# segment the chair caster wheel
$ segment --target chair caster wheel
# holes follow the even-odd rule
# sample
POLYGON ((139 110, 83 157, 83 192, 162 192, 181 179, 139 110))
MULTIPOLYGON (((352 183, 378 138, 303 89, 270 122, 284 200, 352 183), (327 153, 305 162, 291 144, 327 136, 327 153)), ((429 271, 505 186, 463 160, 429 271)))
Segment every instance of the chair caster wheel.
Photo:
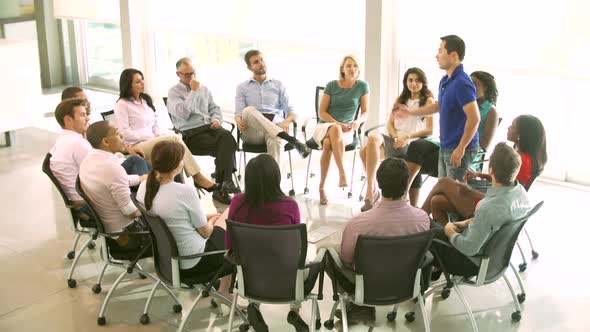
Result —
POLYGON ((405 318, 407 322, 413 322, 415 319, 415 313, 413 312, 409 312, 405 314, 405 318))
POLYGON ((238 175, 237 178, 240 182, 241 180, 241 175, 238 175))
POLYGON ((140 279, 145 279, 148 278, 144 275, 140 273, 138 273, 140 279))
POLYGON ((362 202, 364 198, 362 195, 359 195, 359 199, 358 197, 359 202, 362 202))
POLYGON ((321 323, 321 319, 316 319, 316 323, 315 330, 319 331, 320 330, 322 325, 321 323))
POLYGON ((525 302, 526 298, 526 294, 525 293, 521 293, 517 295, 518 302, 521 303, 525 302))
POLYGON ((332 320, 328 320, 324 322, 324 327, 329 330, 332 330, 334 327, 334 321, 332 320))
POLYGON ((441 293, 441 296, 443 299, 447 299, 450 295, 450 289, 445 288, 441 293))
POLYGON ((310 177, 311 178, 315 177, 315 173, 314 172, 310 172, 309 178, 310 177))
POLYGON ((244 332, 248 331, 250 326, 248 325, 250 324, 243 324, 239 326, 239 330, 240 332, 244 332))
POLYGON ((524 272, 527 268, 527 263, 521 263, 523 264, 519 264, 519 272, 524 272))
POLYGON ((182 305, 178 304, 174 304, 176 305, 173 305, 173 312, 176 313, 180 313, 182 310, 182 305))
POLYGON ((295 196, 295 192, 292 188, 289 192, 289 196, 295 196))
POLYGON ((146 325, 149 324, 150 320, 149 315, 147 314, 142 314, 140 318, 140 322, 142 325, 146 325))
POLYGON ((101 292, 102 289, 100 284, 96 284, 92 286, 92 292, 96 294, 102 293, 101 292))
POLYGON ((212 298, 210 302, 211 307, 215 308, 219 308, 217 307, 219 306, 215 300, 215 299, 212 298))
POLYGON ((304 194, 309 194, 309 189, 307 188, 304 189, 304 194))
POLYGON ((532 259, 535 260, 539 257, 539 253, 533 250, 532 253, 532 259))
POLYGON ((363 174, 360 179, 362 180, 360 181, 364 181, 366 178, 365 174, 364 176, 363 174))
POLYGON ((286 178, 289 179, 291 178, 291 173, 287 173, 287 174, 286 178))
POLYGON ((104 326, 106 323, 106 319, 103 315, 102 317, 98 317, 97 320, 97 324, 100 326, 104 326))
POLYGON ((387 314, 387 319, 390 323, 391 322, 395 321, 397 316, 397 312, 393 311, 387 314))
POLYGON ((76 288, 77 284, 76 280, 74 279, 68 279, 67 282, 69 288, 76 288))
POLYGON ((90 241, 87 247, 89 248, 87 249, 93 250, 96 246, 95 242, 91 241, 91 243, 90 241))
POLYGON ((75 251, 71 251, 67 253, 67 258, 71 260, 75 258, 75 251))
POLYGON ((521 319, 521 313, 518 311, 512 313, 512 321, 515 322, 519 322, 521 319))
POLYGON ((347 196, 348 198, 352 198, 352 192, 348 192, 347 196))

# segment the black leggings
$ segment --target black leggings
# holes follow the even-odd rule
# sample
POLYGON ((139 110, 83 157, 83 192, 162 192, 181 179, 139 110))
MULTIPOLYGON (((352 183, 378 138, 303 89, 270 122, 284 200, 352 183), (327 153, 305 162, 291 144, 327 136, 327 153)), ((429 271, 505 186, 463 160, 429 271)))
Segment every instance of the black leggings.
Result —
POLYGON ((408 148, 405 160, 417 164, 421 166, 421 170, 412 183, 410 188, 421 188, 422 182, 421 174, 427 174, 431 176, 438 177, 438 155, 440 148, 432 142, 426 139, 418 139, 418 140, 411 142, 408 148))
MULTIPOLYGON (((181 277, 187 277, 206 274, 217 270, 224 264, 228 264, 221 253, 216 255, 203 256, 196 265, 189 269, 180 269, 180 273, 181 277)), ((217 226, 215 226, 213 231, 206 243, 204 252, 208 252, 220 250, 225 250, 225 230, 217 226)))

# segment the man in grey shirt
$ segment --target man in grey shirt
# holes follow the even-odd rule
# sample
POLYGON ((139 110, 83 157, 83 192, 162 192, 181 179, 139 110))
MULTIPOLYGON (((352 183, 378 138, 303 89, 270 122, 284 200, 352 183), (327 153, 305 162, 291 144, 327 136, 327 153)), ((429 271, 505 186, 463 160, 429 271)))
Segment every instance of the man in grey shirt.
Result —
POLYGON ((235 105, 235 119, 244 141, 255 144, 266 144, 268 153, 280 164, 280 152, 282 145, 281 139, 291 143, 304 159, 310 154, 310 150, 304 143, 300 142, 294 137, 289 135, 289 125, 296 119, 296 115, 289 100, 286 88, 281 81, 273 79, 267 77, 265 64, 262 53, 257 50, 250 50, 245 55, 244 59, 248 69, 254 74, 251 78, 239 85, 236 90, 235 105))
POLYGON ((447 250, 440 245, 435 247, 449 272, 465 276, 476 275, 478 270, 477 266, 465 256, 473 256, 481 252, 488 240, 504 225, 524 217, 530 211, 531 207, 526 191, 516 180, 521 164, 520 155, 511 147, 504 143, 499 143, 495 148, 490 158, 489 171, 492 178, 492 186, 487 192, 485 198, 480 201, 475 210, 474 217, 463 221, 447 223, 444 227, 444 232, 451 245, 457 249, 462 255, 455 250, 447 250))
POLYGON ((183 140, 192 153, 198 155, 209 155, 215 157, 215 182, 222 185, 213 192, 213 199, 225 204, 229 204, 231 200, 230 193, 237 193, 241 190, 233 183, 232 175, 236 170, 236 160, 235 156, 237 147, 236 141, 230 132, 221 126, 223 118, 220 108, 216 105, 208 88, 196 80, 195 70, 189 58, 180 58, 176 64, 176 74, 179 78, 179 82, 169 90, 168 95, 167 107, 175 128, 183 132, 183 140))

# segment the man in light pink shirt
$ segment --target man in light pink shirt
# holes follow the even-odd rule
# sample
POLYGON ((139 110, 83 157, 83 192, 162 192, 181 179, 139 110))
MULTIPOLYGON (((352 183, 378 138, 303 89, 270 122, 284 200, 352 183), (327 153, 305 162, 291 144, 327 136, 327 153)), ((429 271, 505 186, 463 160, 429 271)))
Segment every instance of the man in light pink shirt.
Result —
MULTIPOLYGON (((345 266, 350 267, 354 265, 354 254, 357 240, 360 235, 383 236, 404 236, 426 231, 430 229, 430 218, 424 211, 410 205, 404 198, 409 181, 409 171, 404 160, 397 158, 390 158, 383 161, 377 171, 377 181, 383 197, 373 208, 352 218, 344 229, 341 246, 340 257, 345 266)), ((351 304, 347 309, 349 322, 353 322, 361 317, 369 317, 368 320, 374 320, 375 311, 374 307, 364 307, 351 304)), ((334 276, 340 285, 348 289, 354 288, 354 277, 349 270, 340 270, 335 266, 334 276)), ((428 268, 428 279, 430 274, 430 268, 428 268)))
MULTIPOLYGON (((134 220, 142 215, 131 200, 131 192, 129 187, 137 185, 148 176, 128 175, 120 163, 118 158, 114 153, 123 151, 125 147, 122 137, 116 128, 110 125, 108 121, 99 121, 89 126, 86 137, 94 149, 82 162, 79 175, 82 188, 101 219, 107 232, 134 231, 143 229, 142 225, 134 220)), ((122 246, 138 246, 137 238, 130 241, 125 237, 118 237, 117 242, 122 246)))

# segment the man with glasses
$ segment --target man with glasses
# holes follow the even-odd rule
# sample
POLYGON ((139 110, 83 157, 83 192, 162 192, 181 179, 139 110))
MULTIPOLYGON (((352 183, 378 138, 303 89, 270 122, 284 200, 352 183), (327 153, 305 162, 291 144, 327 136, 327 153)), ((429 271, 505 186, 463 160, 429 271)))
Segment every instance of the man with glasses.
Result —
POLYGON ((231 200, 230 194, 239 193, 240 189, 233 183, 232 176, 236 169, 236 157, 237 144, 231 132, 222 127, 222 114, 219 106, 215 104, 210 90, 196 79, 195 70, 189 58, 180 58, 176 64, 176 74, 179 78, 179 82, 169 89, 167 107, 174 127, 183 133, 183 140, 192 153, 196 155, 209 155, 215 157, 215 182, 223 185, 213 192, 213 199, 222 203, 229 204, 231 200))

